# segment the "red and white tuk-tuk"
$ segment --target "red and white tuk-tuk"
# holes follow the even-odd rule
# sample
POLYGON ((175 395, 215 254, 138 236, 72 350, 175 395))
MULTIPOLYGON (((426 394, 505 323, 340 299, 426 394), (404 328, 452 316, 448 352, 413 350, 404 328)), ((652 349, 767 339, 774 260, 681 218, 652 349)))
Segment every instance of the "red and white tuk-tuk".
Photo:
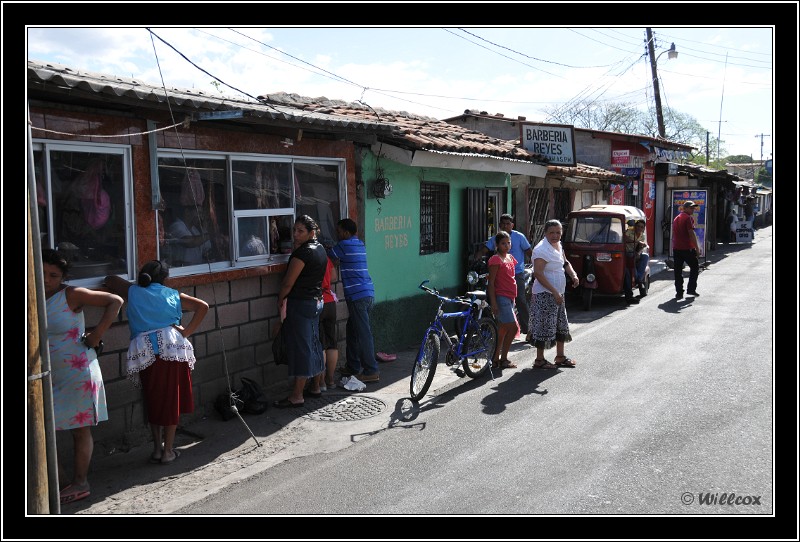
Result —
MULTIPOLYGON (((582 295, 584 310, 590 310, 593 296, 598 295, 619 296, 624 294, 625 268, 629 269, 633 281, 633 257, 626 257, 625 244, 625 232, 637 220, 646 220, 645 214, 641 209, 631 206, 597 204, 569 213, 566 227, 562 240, 562 244, 567 258, 580 279, 580 285, 574 289, 568 280, 567 290, 582 295)), ((640 296, 647 295, 650 283, 650 270, 649 265, 645 271, 644 280, 638 285, 640 296)))

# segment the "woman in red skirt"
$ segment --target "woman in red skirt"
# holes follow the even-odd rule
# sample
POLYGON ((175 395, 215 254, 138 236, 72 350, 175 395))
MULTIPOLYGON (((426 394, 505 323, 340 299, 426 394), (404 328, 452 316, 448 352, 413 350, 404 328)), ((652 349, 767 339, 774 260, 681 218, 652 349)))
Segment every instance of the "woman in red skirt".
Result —
POLYGON ((105 283, 107 288, 127 300, 127 314, 131 336, 127 357, 127 374, 136 387, 142 387, 149 422, 154 442, 154 449, 149 462, 163 464, 172 463, 180 454, 174 447, 174 439, 180 415, 194 410, 191 376, 195 361, 193 346, 187 338, 199 327, 209 308, 206 302, 165 286, 164 282, 168 276, 168 268, 157 259, 144 264, 138 276, 138 284, 133 285, 118 276, 107 276, 105 283), (185 327, 180 325, 183 309, 194 312, 192 318, 185 327))

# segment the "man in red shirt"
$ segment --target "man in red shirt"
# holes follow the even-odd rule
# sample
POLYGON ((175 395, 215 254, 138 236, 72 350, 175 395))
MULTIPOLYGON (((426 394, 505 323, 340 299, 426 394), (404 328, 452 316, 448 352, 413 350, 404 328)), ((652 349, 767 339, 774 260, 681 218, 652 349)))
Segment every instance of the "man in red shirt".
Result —
POLYGON ((674 266, 674 280, 676 292, 676 299, 682 299, 684 293, 683 284, 684 280, 682 272, 684 263, 688 264, 690 269, 687 292, 691 296, 699 296, 696 290, 699 267, 698 255, 700 251, 697 245, 697 238, 694 231, 694 219, 692 215, 698 205, 688 199, 682 206, 682 212, 677 215, 673 221, 672 228, 672 242, 674 266))

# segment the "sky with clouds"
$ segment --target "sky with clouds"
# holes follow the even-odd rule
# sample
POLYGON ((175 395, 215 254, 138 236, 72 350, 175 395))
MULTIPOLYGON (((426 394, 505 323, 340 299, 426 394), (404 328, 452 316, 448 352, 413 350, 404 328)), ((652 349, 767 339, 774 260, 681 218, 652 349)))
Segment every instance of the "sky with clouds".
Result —
MULTIPOLYGON (((640 109, 653 108, 653 88, 644 27, 269 27, 94 27, 27 27, 27 59, 58 63, 74 68, 139 79, 146 83, 217 93, 216 80, 223 94, 244 97, 284 91, 305 96, 363 102, 372 106, 441 118, 453 117, 469 109, 547 123, 547 110, 581 99, 631 103, 640 109)), ((719 135, 728 154, 745 154, 757 159, 771 157, 773 148, 774 69, 775 28, 769 27, 653 27, 661 96, 665 118, 672 109, 693 117, 715 137, 719 135), (674 60, 666 52, 673 42, 679 55, 674 60)))

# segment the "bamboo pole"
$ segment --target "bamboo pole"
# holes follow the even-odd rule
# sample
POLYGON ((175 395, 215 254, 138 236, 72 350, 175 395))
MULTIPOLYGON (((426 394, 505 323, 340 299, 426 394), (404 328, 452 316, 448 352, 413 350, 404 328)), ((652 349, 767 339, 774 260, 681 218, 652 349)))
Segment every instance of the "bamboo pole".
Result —
POLYGON ((29 514, 50 514, 49 503, 45 428, 44 420, 42 372, 37 298, 35 284, 35 272, 31 239, 31 217, 28 209, 27 215, 27 336, 27 356, 28 370, 27 393, 28 415, 28 471, 27 475, 28 491, 27 509, 29 514))

